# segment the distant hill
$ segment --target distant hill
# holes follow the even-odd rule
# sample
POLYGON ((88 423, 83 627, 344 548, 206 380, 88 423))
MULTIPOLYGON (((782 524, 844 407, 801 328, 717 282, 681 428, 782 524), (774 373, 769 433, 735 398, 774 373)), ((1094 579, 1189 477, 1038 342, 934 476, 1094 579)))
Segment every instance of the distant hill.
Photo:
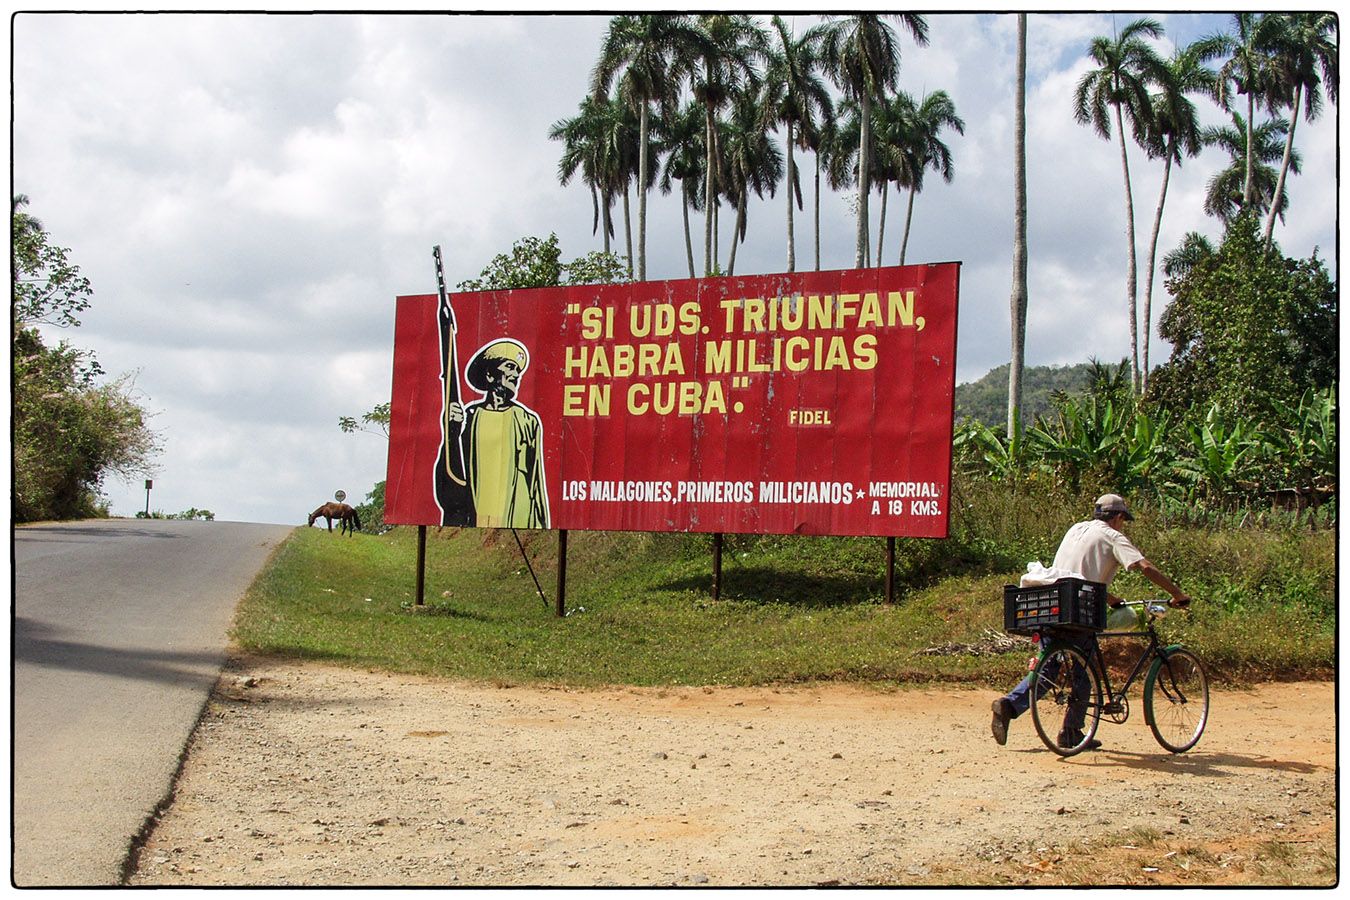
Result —
MULTIPOLYGON (((991 427, 1006 425, 1007 413, 1009 364, 1003 364, 976 381, 958 385, 955 390, 955 418, 958 423, 965 418, 975 419, 991 427)), ((1067 366, 1034 366, 1025 368, 1023 376, 1023 421, 1028 424, 1051 409, 1049 398, 1053 391, 1062 390, 1072 394, 1088 388, 1092 366, 1088 363, 1067 366)))

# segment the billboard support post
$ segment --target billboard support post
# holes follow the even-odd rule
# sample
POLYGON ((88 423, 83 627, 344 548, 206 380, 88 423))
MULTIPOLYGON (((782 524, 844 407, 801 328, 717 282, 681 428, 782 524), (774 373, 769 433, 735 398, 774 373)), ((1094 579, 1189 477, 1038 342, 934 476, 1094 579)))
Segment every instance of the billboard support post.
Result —
POLYGON ((722 581, 722 563, 723 535, 720 531, 713 534, 713 575, 712 596, 713 600, 719 600, 722 581))
POLYGON ((417 564, 416 589, 415 605, 421 608, 424 604, 425 574, 425 558, 427 526, 419 524, 418 529, 417 564))
POLYGON ((888 536, 886 548, 885 604, 894 604, 895 549, 895 536, 888 536))
POLYGON ((568 534, 567 529, 560 529, 558 533, 558 569, 555 611, 557 617, 565 617, 565 594, 566 572, 567 538, 568 534))

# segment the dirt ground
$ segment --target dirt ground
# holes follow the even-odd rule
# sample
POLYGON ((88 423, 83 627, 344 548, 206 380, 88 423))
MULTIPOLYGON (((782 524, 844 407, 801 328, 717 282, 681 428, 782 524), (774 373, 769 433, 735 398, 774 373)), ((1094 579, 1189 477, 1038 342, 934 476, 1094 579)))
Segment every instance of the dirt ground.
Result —
POLYGON ((243 658, 228 666, 190 747, 174 798, 141 849, 130 885, 777 886, 945 884, 1333 884, 1337 880, 1335 695, 1332 683, 1273 684, 1213 693, 1210 725, 1197 749, 1177 757, 1160 749, 1145 724, 1137 695, 1129 722, 1100 726, 1105 749, 1063 761, 1040 745, 1029 716, 1013 722, 1007 747, 996 746, 989 733, 991 691, 944 687, 884 691, 857 686, 573 690, 479 685, 302 663, 243 658))

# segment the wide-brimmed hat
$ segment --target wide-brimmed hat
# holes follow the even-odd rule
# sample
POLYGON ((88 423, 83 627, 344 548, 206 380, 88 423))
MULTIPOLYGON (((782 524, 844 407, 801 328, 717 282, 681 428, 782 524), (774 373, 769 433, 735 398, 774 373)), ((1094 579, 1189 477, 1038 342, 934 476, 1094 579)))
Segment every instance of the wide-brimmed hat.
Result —
POLYGON ((466 370, 466 380, 474 389, 485 392, 490 389, 485 377, 489 367, 499 362, 508 360, 516 363, 522 372, 528 367, 529 354, 525 347, 519 342, 509 338, 504 338, 483 347, 471 358, 466 370))
POLYGON ((1127 521, 1131 521, 1135 518, 1130 511, 1124 498, 1116 494, 1105 494, 1097 499, 1094 511, 1098 514, 1123 514, 1127 521))

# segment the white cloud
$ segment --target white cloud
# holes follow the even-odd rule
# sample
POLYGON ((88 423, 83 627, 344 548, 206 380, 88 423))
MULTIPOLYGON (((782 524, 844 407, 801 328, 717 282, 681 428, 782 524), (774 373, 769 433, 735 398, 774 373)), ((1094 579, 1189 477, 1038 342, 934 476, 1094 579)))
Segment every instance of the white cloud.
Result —
MULTIPOLYGON (((604 16, 20 15, 14 20, 14 187, 94 282, 97 300, 72 340, 95 349, 109 371, 134 370, 168 442, 152 503, 169 511, 204 505, 227 518, 293 522, 340 487, 359 499, 383 473, 384 439, 338 432, 337 416, 358 415, 389 396, 394 296, 434 290, 430 245, 442 244, 452 288, 522 236, 558 233, 567 258, 598 248, 586 187, 557 184, 559 145, 547 139, 548 125, 577 111, 607 20, 604 16)), ((1123 192, 1118 147, 1073 120, 1071 100, 1089 41, 1139 14, 1034 14, 1029 17, 1028 108, 1031 282, 1028 362, 1116 361, 1127 353, 1123 192)), ((957 377, 970 380, 1007 360, 1012 230, 1012 99, 1016 20, 1014 15, 933 15, 930 47, 919 48, 902 32, 901 87, 915 93, 947 89, 967 125, 966 136, 948 135, 957 167, 952 185, 932 175, 915 204, 907 261, 963 261, 957 377)), ((1290 180, 1291 215, 1275 232, 1287 254, 1336 258, 1336 109, 1297 127, 1305 173, 1290 180)), ((1205 183, 1224 161, 1211 149, 1172 173, 1159 251, 1164 254, 1189 230, 1220 233, 1202 211, 1205 183)), ((749 240, 738 252, 737 272, 777 272, 785 267, 783 196, 751 204, 749 240)), ((649 200, 649 278, 686 275, 679 199, 654 193, 649 200)), ((853 223, 847 197, 826 192, 821 211, 823 268, 847 268, 853 262, 853 223)), ((1142 301, 1146 247, 1163 169, 1130 148, 1142 301)), ((1167 15, 1164 48, 1226 26, 1225 17, 1167 15)), ((811 266, 813 205, 809 177, 796 227, 798 268, 811 266)), ((895 262, 904 225, 904 197, 891 193, 884 259, 895 262)), ((130 514, 145 504, 140 483, 108 486, 115 513, 130 514)), ((731 215, 725 215, 719 257, 725 266, 731 215)), ((700 267, 702 218, 691 219, 700 267)), ((1167 300, 1155 284, 1154 321, 1167 300)), ((1154 340, 1155 362, 1167 351, 1154 340)))

